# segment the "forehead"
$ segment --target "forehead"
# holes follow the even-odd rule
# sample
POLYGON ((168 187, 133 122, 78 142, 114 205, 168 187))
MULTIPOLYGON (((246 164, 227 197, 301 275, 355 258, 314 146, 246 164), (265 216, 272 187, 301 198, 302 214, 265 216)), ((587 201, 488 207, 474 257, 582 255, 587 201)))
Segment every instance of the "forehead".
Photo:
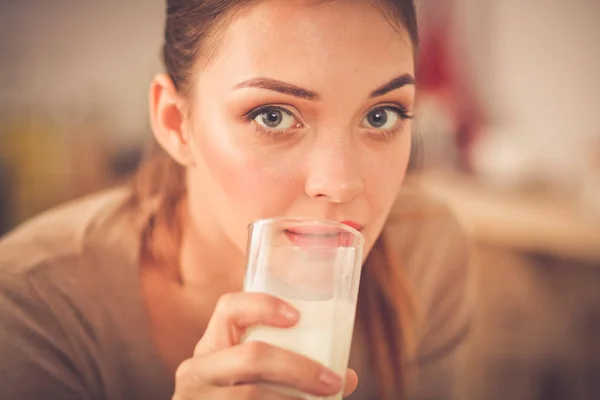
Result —
POLYGON ((413 72, 413 51, 410 39, 406 31, 395 26, 368 1, 349 0, 343 1, 264 0, 250 7, 233 19, 223 33, 218 50, 201 74, 211 79, 210 75, 219 74, 221 82, 236 83, 259 76, 283 80, 291 83, 318 90, 328 87, 337 88, 357 79, 369 86, 369 90, 400 74, 413 72))

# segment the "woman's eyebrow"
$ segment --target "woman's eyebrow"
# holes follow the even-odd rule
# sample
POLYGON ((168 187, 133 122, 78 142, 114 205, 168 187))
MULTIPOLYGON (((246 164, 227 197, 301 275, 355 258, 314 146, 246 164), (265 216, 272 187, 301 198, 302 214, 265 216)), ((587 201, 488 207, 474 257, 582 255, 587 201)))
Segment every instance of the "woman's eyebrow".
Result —
POLYGON ((415 78, 410 74, 407 73, 394 78, 387 83, 379 87, 369 94, 371 98, 382 96, 392 91, 400 88, 407 85, 415 85, 416 83, 415 78))
POLYGON ((245 88, 251 87, 269 90, 293 96, 309 100, 319 100, 320 96, 316 92, 306 89, 304 89, 295 85, 281 81, 269 78, 264 78, 260 77, 244 81, 234 86, 234 89, 245 88))
MULTIPOLYGON (((320 99, 319 94, 311 90, 302 88, 298 86, 271 78, 259 77, 244 81, 235 85, 233 89, 248 88, 250 87, 269 90, 308 100, 316 101, 320 99)), ((385 84, 372 91, 370 95, 370 98, 382 96, 394 90, 410 84, 415 85, 415 78, 410 74, 406 73, 394 78, 385 84)))

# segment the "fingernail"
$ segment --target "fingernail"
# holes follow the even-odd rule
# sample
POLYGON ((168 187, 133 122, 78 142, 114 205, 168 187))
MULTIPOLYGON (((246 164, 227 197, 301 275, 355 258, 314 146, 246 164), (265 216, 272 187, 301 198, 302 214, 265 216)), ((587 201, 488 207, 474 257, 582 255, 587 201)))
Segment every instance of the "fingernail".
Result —
POLYGON ((340 376, 332 371, 327 369, 324 369, 321 373, 320 377, 319 378, 322 383, 329 387, 333 389, 337 389, 341 387, 342 383, 342 380, 340 376))
POLYGON ((290 305, 286 304, 282 304, 280 307, 279 312, 283 317, 289 320, 297 320, 299 317, 299 313, 295 308, 290 305))

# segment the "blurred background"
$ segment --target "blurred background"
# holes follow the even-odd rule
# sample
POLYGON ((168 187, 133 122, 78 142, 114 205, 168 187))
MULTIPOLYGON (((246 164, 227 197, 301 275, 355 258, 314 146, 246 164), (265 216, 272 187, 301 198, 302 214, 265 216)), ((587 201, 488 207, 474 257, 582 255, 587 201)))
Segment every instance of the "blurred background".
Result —
MULTIPOLYGON (((422 29, 422 51, 418 74, 420 87, 415 136, 414 162, 421 187, 451 206, 475 242, 479 290, 478 317, 469 344, 468 374, 462 378, 464 399, 600 399, 600 95, 600 0, 419 0, 422 29)), ((146 91, 152 75, 162 69, 159 60, 163 11, 163 0, 91 1, 69 0, 0 0, 0 234, 36 213, 67 200, 104 188, 126 179, 135 168, 149 136, 146 91)))

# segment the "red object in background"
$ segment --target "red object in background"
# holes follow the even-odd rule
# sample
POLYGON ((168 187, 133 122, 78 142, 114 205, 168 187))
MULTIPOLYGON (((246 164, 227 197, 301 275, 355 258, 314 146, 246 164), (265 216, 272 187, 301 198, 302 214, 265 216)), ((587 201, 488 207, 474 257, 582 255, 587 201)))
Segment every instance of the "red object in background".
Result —
MULTIPOLYGON (((451 40, 455 40, 450 28, 452 13, 448 11, 452 8, 451 0, 445 0, 444 8, 430 7, 429 12, 437 14, 430 16, 434 23, 424 27, 421 33, 421 45, 417 76, 420 92, 438 97, 450 111, 456 124, 455 141, 459 154, 459 168, 470 169, 469 152, 472 144, 476 139, 482 123, 482 112, 479 103, 475 98, 465 70, 461 64, 461 54, 454 52, 451 40)), ((427 20, 427 14, 423 17, 427 20)))

